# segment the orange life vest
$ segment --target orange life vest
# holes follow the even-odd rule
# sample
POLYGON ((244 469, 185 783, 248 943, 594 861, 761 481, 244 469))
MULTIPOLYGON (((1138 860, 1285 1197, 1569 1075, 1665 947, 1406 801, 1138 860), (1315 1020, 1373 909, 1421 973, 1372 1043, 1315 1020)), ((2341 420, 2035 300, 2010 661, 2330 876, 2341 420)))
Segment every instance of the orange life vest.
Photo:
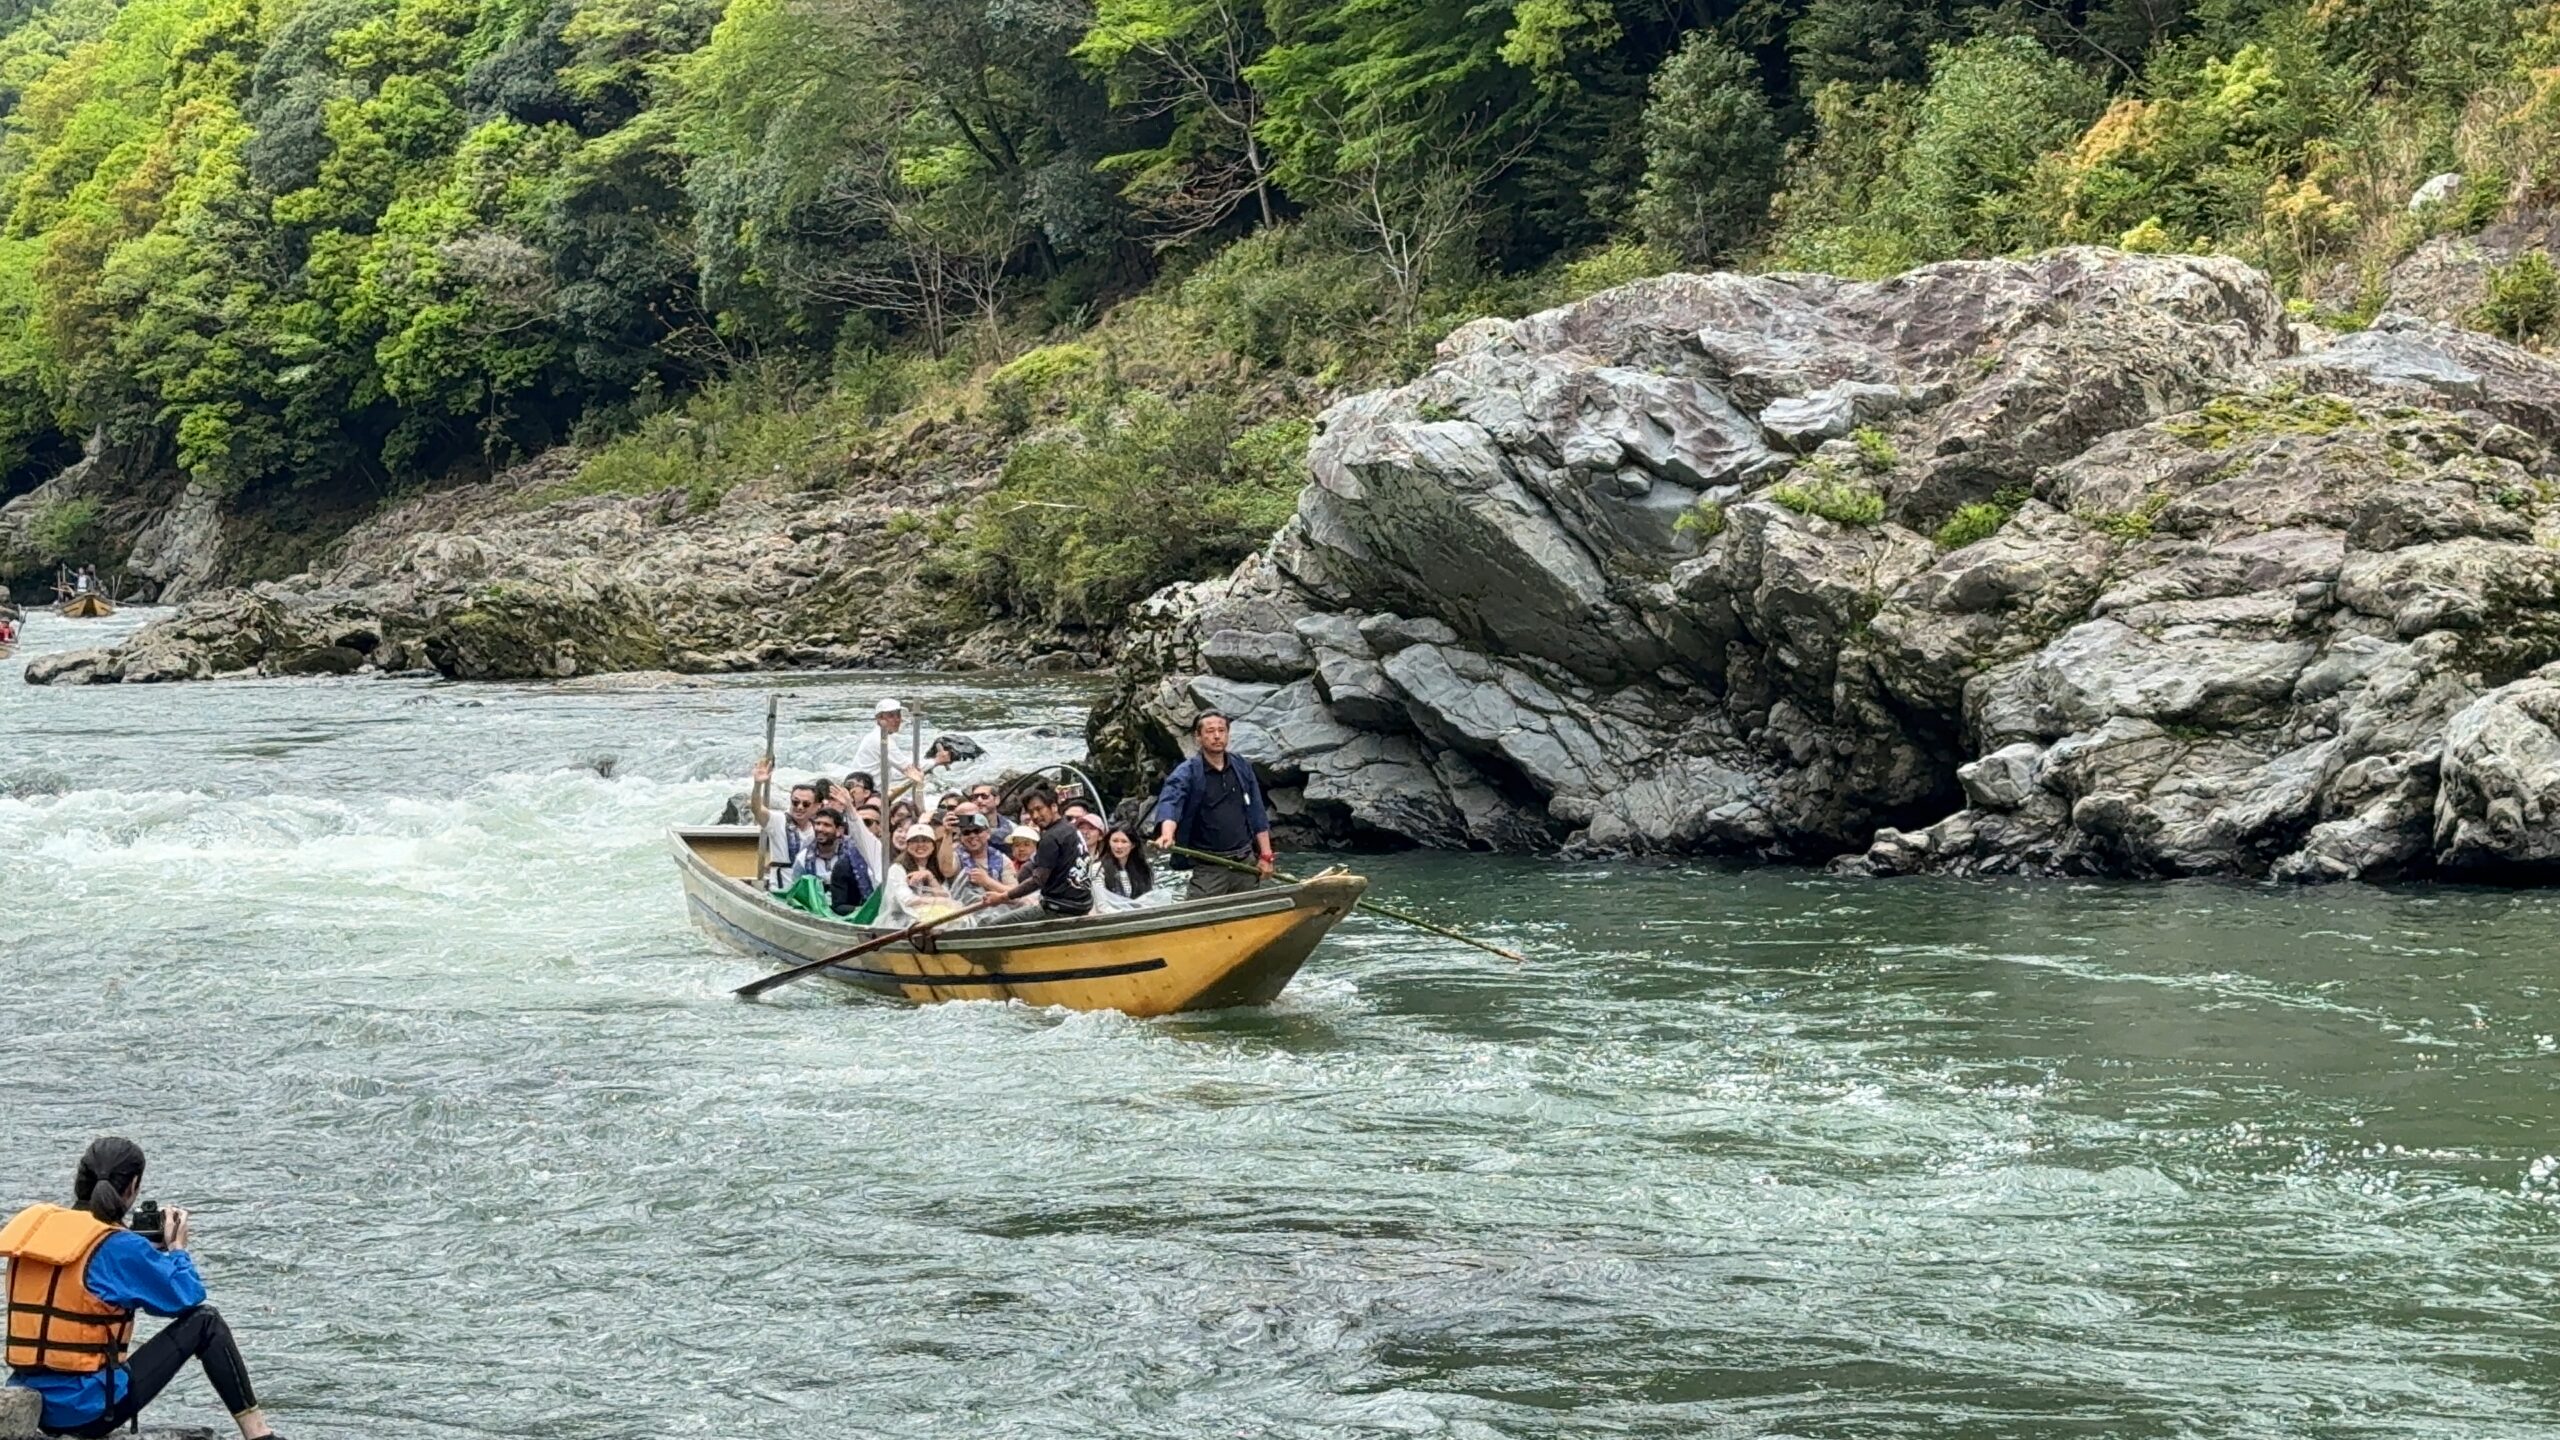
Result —
POLYGON ((99 1245, 117 1229, 82 1211, 41 1203, 17 1214, 0 1231, 0 1256, 8 1259, 5 1362, 12 1369, 88 1374, 122 1363, 133 1327, 133 1313, 107 1304, 90 1291, 86 1282, 86 1264, 99 1245))

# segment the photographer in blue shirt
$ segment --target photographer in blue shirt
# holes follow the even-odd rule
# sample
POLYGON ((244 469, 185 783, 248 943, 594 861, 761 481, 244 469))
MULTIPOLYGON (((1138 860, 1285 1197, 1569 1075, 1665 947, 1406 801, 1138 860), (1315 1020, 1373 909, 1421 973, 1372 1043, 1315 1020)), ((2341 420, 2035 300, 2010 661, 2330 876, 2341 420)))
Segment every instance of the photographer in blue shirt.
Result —
MULTIPOLYGON (((187 1248, 188 1220, 184 1210, 159 1211, 159 1226, 138 1231, 124 1224, 139 1194, 145 1162, 141 1149, 129 1140, 107 1136, 93 1143, 80 1160, 74 1184, 75 1209, 41 1203, 20 1212, 0 1228, 0 1256, 8 1260, 6 1352, 10 1388, 22 1387, 40 1399, 39 1425, 46 1433, 97 1440, 138 1415, 195 1358, 246 1440, 266 1440, 274 1435, 260 1411, 243 1361, 227 1324, 212 1306, 187 1248), (128 1357, 136 1311, 173 1321, 128 1357)), ((135 1216, 146 1224, 156 1205, 135 1216)))

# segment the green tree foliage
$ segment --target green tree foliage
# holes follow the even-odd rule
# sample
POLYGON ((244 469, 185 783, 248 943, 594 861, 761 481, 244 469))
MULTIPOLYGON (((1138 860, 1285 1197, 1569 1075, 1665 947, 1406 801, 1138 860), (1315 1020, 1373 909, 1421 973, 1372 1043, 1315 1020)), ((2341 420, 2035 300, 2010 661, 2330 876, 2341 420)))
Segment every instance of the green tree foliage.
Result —
MULTIPOLYGON (((149 441, 244 512, 353 504, 578 437, 599 443, 580 487, 688 490, 700 504, 749 479, 836 474, 784 452, 844 445, 921 387, 1025 440, 1006 487, 1025 502, 961 533, 1002 538, 1002 575, 1059 588, 1054 614, 1103 619, 1133 584, 1222 563, 1256 538, 1291 482, 1238 447, 1264 407, 1411 369, 1449 325, 1495 310, 1515 314, 1668 266, 1754 259, 1872 276, 1951 256, 2012 254, 2059 240, 2231 253, 2265 266, 2317 311, 2366 311, 2372 276, 2427 234, 2560 197, 2560 4, 2552 0, 1777 0, 217 0, 21 0, 0 9, 0 482, 9 494, 92 435, 149 441), (2463 172, 2458 204, 2408 216, 2410 187, 2439 170, 2463 172), (1112 305, 1145 345, 1094 344, 1075 333, 1112 305), (1114 365, 1051 375, 1086 352, 1114 365)), ((2476 324, 2540 339, 2558 325, 2545 261, 2502 273, 2476 324)), ((1806 481, 1812 513, 1867 509, 1806 481)))
POLYGON ((1241 209, 1264 227, 1278 219, 1273 165, 1259 134, 1263 103, 1249 72, 1261 59, 1270 41, 1258 7, 1243 0, 1099 0, 1091 26, 1071 53, 1107 81, 1112 104, 1145 120, 1162 121, 1137 132, 1147 143, 1107 157, 1100 168, 1123 179, 1123 193, 1139 211, 1154 220, 1164 244, 1190 239, 1219 227, 1241 209))
POLYGON ((2080 132, 2103 97, 2083 71, 2021 35, 1979 38, 1938 52, 1913 132, 1901 151, 1898 199, 1921 247, 1932 254, 2001 254, 2041 241, 2048 231, 2042 199, 2033 186, 2043 156, 2080 132))
POLYGON ((1711 31, 1697 31, 1654 76, 1644 117, 1647 163, 1637 219, 1651 242, 1688 260, 1711 261, 1724 256, 1757 231, 1766 217, 1781 150, 1771 108, 1752 59, 1711 31))

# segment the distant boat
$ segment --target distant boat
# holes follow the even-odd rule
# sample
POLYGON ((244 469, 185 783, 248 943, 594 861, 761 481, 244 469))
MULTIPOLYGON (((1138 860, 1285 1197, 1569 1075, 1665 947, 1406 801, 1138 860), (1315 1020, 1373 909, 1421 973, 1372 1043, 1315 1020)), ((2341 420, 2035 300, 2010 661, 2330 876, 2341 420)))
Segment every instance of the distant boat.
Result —
POLYGON ((55 608, 58 614, 70 618, 99 618, 112 615, 116 607, 101 594, 91 592, 72 595, 58 603, 55 608))
MULTIPOLYGON (((1031 1005, 1123 1012, 1138 1016, 1267 1004, 1277 997, 1328 931, 1358 903, 1367 886, 1362 876, 1328 872, 1302 882, 1158 907, 941 931, 927 950, 892 948, 873 951, 822 972, 827 978, 920 1003, 965 999, 1015 999, 1031 1005)), ((755 879, 757 831, 752 825, 678 828, 671 837, 689 910, 696 926, 732 948, 789 967, 845 951, 880 932, 810 914, 772 901, 755 879)))

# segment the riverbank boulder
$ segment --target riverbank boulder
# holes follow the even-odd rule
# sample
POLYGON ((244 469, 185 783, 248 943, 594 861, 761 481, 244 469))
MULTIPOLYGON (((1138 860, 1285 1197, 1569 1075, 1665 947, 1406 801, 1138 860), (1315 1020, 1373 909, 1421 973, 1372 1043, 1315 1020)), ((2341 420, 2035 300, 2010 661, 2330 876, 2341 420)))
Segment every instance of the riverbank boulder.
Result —
POLYGON ((1282 823, 1315 840, 1832 858, 1861 873, 2241 874, 2320 879, 2539 865, 2560 856, 2560 747, 2542 721, 2560 686, 2536 673, 2560 657, 2560 368, 2502 342, 2403 316, 2345 338, 2296 330, 2266 279, 2232 260, 2078 250, 2025 260, 1939 264, 1874 284, 1807 276, 1662 276, 1520 321, 1471 325, 1410 385, 1344 400, 1323 415, 1298 513, 1263 554, 1223 581, 1177 588, 1142 605, 1121 689, 1095 713, 1092 759, 1126 787, 1151 783, 1201 709, 1224 709, 1271 778, 1282 823))

